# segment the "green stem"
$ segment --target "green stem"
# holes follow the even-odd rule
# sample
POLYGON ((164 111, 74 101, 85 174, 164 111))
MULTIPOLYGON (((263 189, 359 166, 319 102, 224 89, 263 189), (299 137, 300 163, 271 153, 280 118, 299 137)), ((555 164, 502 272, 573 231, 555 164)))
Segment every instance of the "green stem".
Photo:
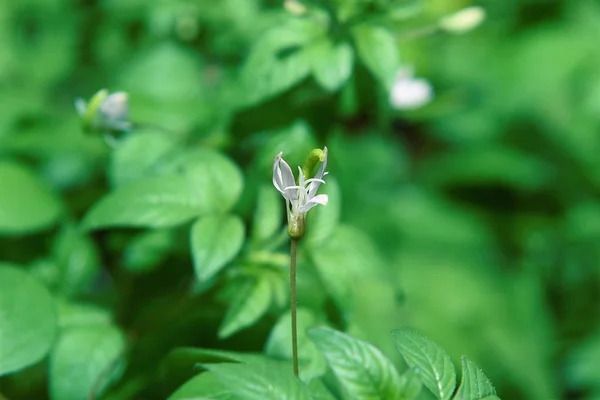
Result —
POLYGON ((297 329, 297 307, 296 284, 296 262, 298 239, 291 238, 291 250, 290 273, 290 291, 291 313, 292 346, 293 366, 295 376, 299 377, 298 358, 297 329))

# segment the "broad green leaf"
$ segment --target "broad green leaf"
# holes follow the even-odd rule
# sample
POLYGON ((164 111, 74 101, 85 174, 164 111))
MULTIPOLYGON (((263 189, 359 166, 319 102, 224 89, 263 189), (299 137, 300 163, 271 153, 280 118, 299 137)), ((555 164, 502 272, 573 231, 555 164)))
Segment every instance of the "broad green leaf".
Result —
POLYGON ((440 400, 450 400, 455 390, 456 382, 456 375, 455 368, 450 358, 447 353, 431 340, 410 329, 398 329, 393 331, 394 340, 396 347, 408 364, 418 375, 426 387, 440 400))
POLYGON ((302 46, 324 33, 324 27, 317 22, 306 19, 291 19, 281 26, 266 32, 259 40, 253 48, 242 70, 242 85, 245 96, 244 103, 250 105, 260 102, 288 89, 308 75, 310 71, 310 58, 302 46))
POLYGON ((214 150, 201 148, 193 148, 171 158, 157 169, 159 174, 174 175, 182 175, 188 178, 191 185, 198 188, 198 193, 202 195, 201 200, 208 211, 226 212, 234 206, 241 194, 243 187, 243 175, 238 166, 228 157, 214 150))
POLYGON ((88 326, 96 324, 105 325, 110 323, 111 319, 111 315, 109 311, 91 304, 75 303, 67 301, 63 299, 56 300, 58 319, 58 324, 61 329, 64 328, 78 326, 88 326))
POLYGON ((146 227, 168 227, 180 224, 194 217, 216 212, 224 212, 233 206, 241 193, 243 182, 241 173, 238 168, 231 160, 215 151, 203 149, 193 149, 176 156, 157 168, 157 176, 144 179, 116 189, 96 203, 85 217, 84 226, 89 229, 119 226, 146 227))
POLYGON ((334 91, 340 88, 348 79, 352 73, 354 53, 351 46, 347 43, 334 43, 325 36, 311 44, 307 51, 309 54, 312 74, 317 82, 325 89, 329 91, 334 91))
POLYGON ((92 281, 97 275, 99 268, 99 256, 92 240, 88 237, 76 227, 71 225, 68 225, 63 228, 54 244, 54 257, 60 273, 60 289, 62 293, 68 296, 83 292, 90 288, 92 281))
POLYGON ((55 223, 61 212, 61 206, 58 200, 30 170, 21 164, 9 161, 0 161, 0 180, 2 188, 0 192, 0 234, 23 234, 47 228, 55 223))
POLYGON ((292 367, 291 363, 263 359, 247 364, 213 364, 205 366, 209 371, 213 372, 226 387, 231 389, 236 395, 245 400, 311 400, 307 389, 301 381, 293 375, 292 367))
POLYGON ((222 216, 212 216, 201 218, 192 226, 190 238, 191 242, 191 248, 196 275, 201 282, 205 282, 211 278, 223 268, 228 262, 232 260, 239 251, 243 245, 245 232, 243 223, 241 219, 234 215, 226 215, 222 216))
POLYGON ((59 338, 52 351, 50 359, 49 380, 50 396, 52 400, 79 400, 88 398, 95 385, 99 384, 100 392, 121 371, 119 360, 125 347, 125 337, 118 328, 109 324, 93 324, 66 328, 61 333, 59 338), (97 384, 98 379, 104 380, 97 384))
POLYGON ((371 345, 341 332, 324 328, 313 328, 308 331, 308 336, 316 345, 325 357, 329 365, 337 377, 347 397, 356 400, 366 399, 373 400, 377 399, 388 400, 401 399, 399 375, 390 361, 378 349, 371 345))
MULTIPOLYGON (((316 377, 322 376, 326 371, 327 365, 323 356, 318 350, 313 342, 309 340, 306 332, 308 328, 315 326, 317 322, 315 315, 308 309, 299 307, 297 311, 297 333, 299 362, 300 366, 299 371, 301 379, 306 382, 311 381, 316 377)), ((266 344, 265 349, 266 354, 275 358, 292 360, 291 333, 291 313, 286 311, 280 318, 272 329, 266 344)))
POLYGON ((209 372, 205 372, 195 376, 187 381, 172 394, 167 400, 234 400, 235 398, 231 390, 226 388, 216 377, 215 375, 209 372))
MULTIPOLYGON (((336 400, 336 398, 327 388, 321 379, 311 379, 307 384, 307 386, 311 400, 336 400)), ((305 381, 307 379, 302 379, 305 381)))
POLYGON ((357 48, 358 54, 365 65, 379 82, 387 89, 391 88, 400 65, 399 64, 398 46, 392 32, 385 28, 364 24, 354 28, 353 33, 357 48))
POLYGON ((400 376, 400 390, 401 396, 399 397, 403 400, 410 400, 414 398, 421 392, 422 386, 421 381, 416 373, 410 368, 400 376))
POLYGON ((153 174, 157 165, 166 157, 174 152, 177 148, 177 143, 165 133, 161 132, 136 132, 136 134, 129 136, 120 142, 119 145, 112 154, 109 170, 110 180, 114 186, 120 186, 126 184, 148 177, 148 174, 153 174))
POLYGON ((485 375, 481 369, 479 369, 475 363, 471 361, 464 355, 462 358, 462 381, 454 398, 456 400, 481 400, 497 394, 491 382, 485 375))
POLYGON ((85 217, 83 226, 88 229, 96 229, 110 227, 150 227, 155 228, 175 226, 207 212, 211 211, 205 194, 186 177, 178 176, 163 176, 147 179, 119 188, 104 197, 92 207, 85 217))
POLYGON ((261 185, 258 190, 256 205, 252 227, 252 241, 258 245, 263 244, 274 236, 282 227, 282 218, 283 212, 282 207, 284 203, 282 198, 272 185, 261 185))
POLYGON ((126 248, 124 254, 124 265, 129 271, 136 272, 149 272, 156 268, 168 255, 175 243, 175 238, 173 230, 159 229, 145 232, 133 239, 126 248))
POLYGON ((0 264, 0 376, 16 371, 40 361, 50 349, 55 337, 57 325, 57 319, 53 299, 46 288, 22 269, 8 264, 0 264))
POLYGON ((246 283, 236 294, 232 301, 217 334, 221 338, 225 338, 251 325, 264 315, 268 310, 271 303, 272 296, 270 283, 266 279, 256 278, 246 283))
POLYGON ((308 213, 306 225, 306 236, 304 240, 306 244, 312 248, 317 248, 330 239, 338 225, 340 220, 341 210, 341 191, 338 182, 335 178, 327 176, 325 179, 326 184, 320 186, 318 193, 328 195, 328 204, 325 206, 318 206, 314 208, 308 213))
MULTIPOLYGON (((361 301, 355 298, 357 288, 365 278, 380 280, 386 280, 387 276, 384 264, 374 244, 367 235, 360 231, 346 226, 338 226, 331 236, 326 238, 317 246, 310 248, 310 254, 326 289, 343 311, 350 312, 353 307, 354 301, 361 301)), ((318 229, 313 224, 306 229, 318 229)))

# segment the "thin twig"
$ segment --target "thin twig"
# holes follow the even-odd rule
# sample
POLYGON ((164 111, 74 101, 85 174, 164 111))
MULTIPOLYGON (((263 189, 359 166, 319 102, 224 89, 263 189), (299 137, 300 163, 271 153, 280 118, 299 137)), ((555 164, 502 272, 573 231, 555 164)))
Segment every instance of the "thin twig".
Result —
POLYGON ((297 307, 296 284, 296 260, 298 239, 291 238, 291 250, 290 273, 290 292, 291 314, 292 343, 293 367, 295 376, 299 377, 298 358, 297 327, 297 307))

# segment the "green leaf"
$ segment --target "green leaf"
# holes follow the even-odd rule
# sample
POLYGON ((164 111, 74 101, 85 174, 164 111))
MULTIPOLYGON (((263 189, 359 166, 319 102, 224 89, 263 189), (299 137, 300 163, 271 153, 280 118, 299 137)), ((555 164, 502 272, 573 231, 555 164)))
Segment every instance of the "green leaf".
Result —
POLYGON ((454 398, 454 400, 481 400, 497 394, 491 382, 477 366, 474 362, 470 361, 466 356, 462 356, 462 381, 454 398))
POLYGON ((21 164, 8 161, 0 161, 0 180, 2 187, 0 191, 0 234, 23 234, 47 228, 55 223, 61 212, 61 206, 58 200, 30 170, 21 164))
POLYGON ((118 226, 149 227, 158 228, 178 225, 194 217, 212 213, 226 211, 234 205, 241 193, 243 182, 241 173, 235 164, 223 155, 211 150, 193 149, 177 156, 160 166, 156 173, 160 176, 147 178, 119 188, 103 198, 93 206, 84 219, 84 226, 89 229, 93 229, 118 226))
POLYGON ((230 390, 225 387, 216 377, 213 373, 206 372, 195 376, 187 381, 172 394, 167 400, 232 400, 236 399, 230 390))
POLYGON ((308 331, 308 336, 316 345, 325 357, 329 365, 337 377, 348 398, 357 400, 366 399, 372 400, 376 399, 387 400, 400 399, 400 379, 396 370, 390 361, 374 346, 345 334, 334 330, 323 328, 313 328, 308 331))
POLYGON ((191 185, 198 188, 202 203, 208 212, 226 212, 234 206, 241 194, 243 187, 243 176, 239 168, 231 159, 216 151, 202 148, 195 148, 180 154, 176 155, 158 169, 158 173, 169 175, 182 175, 188 178, 191 185))
POLYGON ((455 368, 450 358, 447 353, 431 340, 410 329, 398 329, 393 331, 394 340, 396 347, 408 364, 417 374, 421 379, 424 385, 440 400, 450 400, 455 390, 456 382, 456 375, 455 368))
POLYGON ((261 185, 258 190, 257 201, 252 228, 252 241, 258 245, 263 244, 273 237, 282 227, 283 204, 283 200, 279 193, 274 188, 272 185, 261 185))
POLYGON ((228 262, 232 260, 239 251, 243 245, 245 232, 243 223, 241 219, 234 215, 226 215, 222 216, 210 216, 199 219, 191 228, 191 248, 196 275, 200 282, 204 282, 210 279, 224 267, 228 262))
POLYGON ((86 229, 94 229, 112 227, 150 227, 155 228, 175 226, 210 211, 205 198, 200 191, 201 189, 193 185, 191 181, 185 177, 177 176, 161 176, 163 177, 150 178, 115 190, 96 203, 85 217, 83 224, 86 229))
POLYGON ((219 338, 225 338, 230 336, 238 331, 251 325, 264 315, 268 311, 272 297, 271 286, 268 280, 257 278, 246 283, 236 294, 231 303, 218 332, 219 338))
POLYGON ((420 392, 422 388, 422 384, 417 374, 411 369, 410 369, 403 373, 400 377, 400 398, 403 400, 410 400, 416 397, 420 392))
POLYGON ((125 338, 118 328, 109 324, 94 324, 66 328, 61 333, 58 341, 55 345, 51 354, 50 361, 49 380, 50 396, 52 400, 79 400, 88 398, 98 379, 102 379, 100 391, 112 380, 116 378, 121 369, 118 361, 125 347, 125 338))
POLYGON ((53 299, 46 288, 26 272, 19 268, 8 264, 0 264, 0 376, 16 371, 40 361, 48 352, 54 340, 57 326, 57 319, 53 299))
POLYGON ((131 241, 126 248, 124 254, 124 267, 130 271, 138 273, 151 271, 158 267, 160 263, 166 259, 175 244, 175 238, 173 230, 152 230, 142 233, 131 241))
POLYGON ((92 240, 86 236, 76 227, 71 225, 66 225, 61 231, 54 244, 53 252, 60 274, 60 289, 62 293, 68 296, 83 292, 90 288, 92 281, 97 275, 99 268, 99 256, 92 240))
POLYGON ((216 375, 219 379, 226 387, 231 389, 236 395, 245 400, 309 400, 310 397, 307 389, 300 380, 293 375, 292 366, 290 363, 286 363, 265 359, 247 364, 212 364, 205 367, 216 375))
MULTIPOLYGON (((300 367, 299 370, 301 379, 306 382, 313 380, 313 378, 324 375, 327 369, 327 365, 323 356, 318 350, 313 342, 308 339, 307 333, 307 329, 316 325, 317 320, 314 314, 308 309, 299 307, 297 311, 297 330, 298 350, 300 367)), ((288 311, 281 316, 271 331, 265 347, 266 354, 274 358, 292 360, 291 333, 291 312, 288 311)))
POLYGON ((128 136, 123 140, 119 142, 119 145, 112 154, 111 161, 109 165, 109 174, 111 182, 115 186, 120 186, 148 177, 148 174, 153 174, 157 165, 160 161, 177 149, 177 144, 173 139, 161 132, 136 132, 136 134, 128 136))
POLYGON ((382 27, 373 26, 364 24, 354 28, 353 33, 358 53, 362 61, 374 76, 387 89, 391 88, 395 79, 396 74, 400 66, 399 61, 398 48, 392 32, 382 27))
POLYGON ((325 89, 333 92, 340 88, 348 79, 352 72, 354 54, 352 48, 349 44, 344 42, 335 44, 329 38, 324 37, 310 45, 307 50, 309 54, 312 74, 317 82, 325 89))
POLYGON ((318 206, 314 208, 308 213, 306 225, 306 236, 304 241, 308 247, 317 248, 331 238, 339 224, 341 212, 341 200, 342 196, 339 184, 335 178, 326 176, 326 184, 320 186, 318 194, 327 194, 329 200, 327 206, 318 206))
POLYGON ((260 102, 286 90, 306 77, 310 71, 310 58, 302 47, 315 38, 324 34, 324 26, 308 19, 290 19, 284 25, 266 32, 259 40, 253 48, 250 55, 242 69, 242 84, 245 95, 244 104, 250 105, 260 102))
MULTIPOLYGON (((381 258, 370 238, 361 231, 345 226, 339 226, 333 233, 318 245, 310 248, 311 254, 320 277, 327 291, 333 298, 340 309, 349 312, 353 307, 354 302, 359 300, 355 298, 356 288, 364 279, 387 280, 385 267, 381 258)), ((318 229, 313 224, 306 229, 318 229)))

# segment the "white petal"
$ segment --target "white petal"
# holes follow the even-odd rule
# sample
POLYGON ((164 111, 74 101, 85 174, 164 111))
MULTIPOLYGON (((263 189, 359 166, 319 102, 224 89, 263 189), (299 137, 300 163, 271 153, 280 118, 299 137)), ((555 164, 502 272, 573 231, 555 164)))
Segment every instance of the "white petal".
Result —
POLYGON ((390 93, 390 102, 393 107, 397 109, 415 109, 421 107, 430 102, 433 95, 431 85, 425 79, 419 79, 406 78, 396 81, 390 93))
POLYGON ((300 213, 301 212, 306 212, 316 205, 327 205, 328 201, 328 196, 324 194, 323 194, 312 197, 306 204, 305 204, 299 208, 300 213))
POLYGON ((294 176, 290 167, 282 158, 282 154, 281 152, 276 156, 273 168, 273 183, 275 187, 285 198, 289 200, 293 200, 297 199, 298 195, 298 189, 296 188, 286 189, 295 186, 294 176))
POLYGON ((124 92, 116 92, 111 94, 102 102, 100 106, 100 110, 106 119, 111 120, 125 121, 128 117, 129 111, 128 95, 124 92))

